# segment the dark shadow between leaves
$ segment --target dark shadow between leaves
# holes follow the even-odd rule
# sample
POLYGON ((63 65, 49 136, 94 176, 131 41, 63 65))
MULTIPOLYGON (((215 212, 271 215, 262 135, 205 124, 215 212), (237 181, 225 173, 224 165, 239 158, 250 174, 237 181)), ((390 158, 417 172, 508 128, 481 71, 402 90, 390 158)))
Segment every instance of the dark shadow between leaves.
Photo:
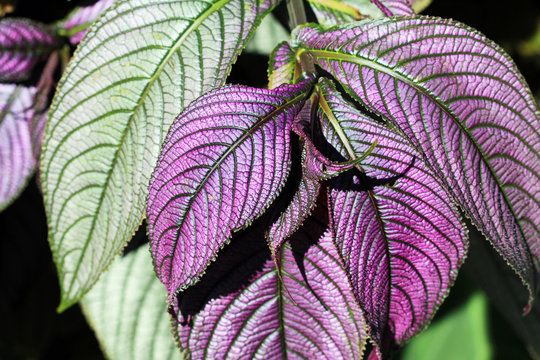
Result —
MULTIPOLYGON (((299 139, 297 135, 291 133, 291 169, 285 186, 264 215, 259 218, 249 227, 234 234, 229 244, 219 251, 215 261, 208 266, 205 273, 199 282, 178 295, 175 302, 169 307, 169 313, 183 325, 192 325, 192 320, 210 301, 236 292, 249 285, 271 256, 265 235, 268 229, 278 218, 283 211, 288 207, 299 184, 302 176, 299 139)), ((303 265, 303 257, 308 249, 316 242, 326 227, 327 217, 319 215, 319 220, 307 220, 309 230, 299 230, 289 239, 303 278, 307 282, 303 265)))
MULTIPOLYGON (((347 191, 367 191, 372 190, 378 186, 394 186, 396 182, 408 172, 415 165, 416 157, 413 157, 410 163, 405 170, 393 176, 382 178, 377 178, 371 177, 362 172, 357 168, 353 168, 344 172, 338 176, 327 181, 329 188, 347 191)), ((311 139, 309 139, 320 153, 328 159, 333 162, 343 163, 348 161, 334 146, 330 144, 324 136, 319 119, 313 112, 309 124, 305 121, 302 122, 305 134, 310 134, 311 139)))

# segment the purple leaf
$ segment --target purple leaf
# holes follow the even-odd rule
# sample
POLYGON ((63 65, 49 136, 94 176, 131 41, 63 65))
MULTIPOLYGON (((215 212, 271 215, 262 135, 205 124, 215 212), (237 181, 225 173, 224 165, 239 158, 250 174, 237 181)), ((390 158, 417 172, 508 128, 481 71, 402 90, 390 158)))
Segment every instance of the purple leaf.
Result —
POLYGON ((0 211, 9 205, 17 196, 24 187, 34 169, 36 162, 33 156, 30 135, 30 131, 28 123, 33 114, 32 105, 35 88, 18 86, 13 84, 0 84, 0 211))
POLYGON ((227 243, 233 232, 247 226, 267 208, 283 186, 289 169, 290 149, 290 125, 304 98, 309 83, 305 82, 299 85, 286 85, 274 90, 255 89, 239 86, 228 86, 213 91, 195 101, 181 114, 171 129, 163 147, 161 155, 151 181, 147 213, 154 261, 159 278, 166 285, 170 298, 177 291, 197 282, 206 267, 215 257, 219 249, 227 243))
POLYGON ((387 16, 397 16, 412 15, 414 14, 413 5, 417 0, 369 0, 374 4, 387 16))
POLYGON ((285 42, 278 45, 270 55, 269 68, 269 76, 268 74, 269 82, 268 87, 272 89, 286 83, 293 83, 301 74, 301 69, 296 64, 294 51, 291 48, 288 43, 285 42))
POLYGON ((329 156, 354 158, 366 152, 374 140, 379 143, 354 171, 344 174, 329 183, 330 223, 334 232, 335 241, 343 257, 356 296, 359 300, 371 329, 371 335, 378 344, 383 354, 387 353, 390 345, 401 344, 425 327, 446 295, 455 278, 466 252, 466 234, 460 221, 458 213, 447 194, 432 173, 424 165, 419 153, 410 146, 406 139, 363 115, 349 105, 325 81, 320 83, 320 93, 319 110, 324 134, 329 143, 329 156))
POLYGON ((411 19, 384 19, 373 22, 336 28, 326 32, 316 27, 303 27, 295 33, 300 47, 305 48, 317 64, 333 75, 354 98, 398 127, 415 147, 422 151, 427 164, 444 183, 456 201, 520 276, 533 295, 536 283, 529 247, 536 256, 540 256, 540 140, 538 115, 535 103, 524 80, 509 57, 497 46, 472 29, 450 20, 423 17, 411 19))
POLYGON ((283 283, 279 279, 276 269, 264 242, 263 227, 256 225, 236 235, 228 246, 220 254, 216 262, 211 265, 200 283, 188 289, 180 295, 175 305, 178 319, 177 326, 181 347, 190 349, 192 359, 273 359, 296 358, 325 359, 361 359, 366 336, 362 313, 354 298, 340 257, 329 233, 324 234, 325 226, 310 217, 302 228, 284 245, 280 260, 283 283))
POLYGON ((12 18, 5 18, 0 20, 0 81, 22 81, 27 79, 30 75, 32 69, 36 63, 44 58, 59 46, 58 41, 49 29, 44 25, 40 23, 24 19, 12 18))
POLYGON ((86 34, 89 28, 96 19, 114 3, 114 0, 100 0, 91 6, 89 6, 76 8, 68 15, 66 19, 56 24, 60 34, 68 36, 72 44, 78 44, 86 34))
MULTIPOLYGON (((277 260, 279 250, 284 241, 295 232, 304 221, 311 213, 315 206, 321 185, 317 179, 312 179, 306 176, 306 167, 301 165, 306 161, 306 145, 300 151, 300 147, 304 142, 303 140, 292 138, 291 155, 292 155, 291 170, 286 184, 280 195, 276 201, 277 205, 275 207, 277 215, 271 216, 271 221, 275 218, 266 235, 266 238, 271 250, 272 257, 277 260), (294 156, 301 152, 300 164, 294 156), (282 210, 281 201, 287 202, 287 206, 282 210)), ((307 101, 297 117, 297 119, 306 116, 310 116, 311 111, 309 101, 307 101)))

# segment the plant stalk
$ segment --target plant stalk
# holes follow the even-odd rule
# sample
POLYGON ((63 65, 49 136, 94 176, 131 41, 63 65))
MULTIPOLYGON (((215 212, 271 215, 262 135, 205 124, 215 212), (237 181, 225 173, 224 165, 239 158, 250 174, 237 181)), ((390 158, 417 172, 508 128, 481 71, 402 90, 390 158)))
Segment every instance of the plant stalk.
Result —
MULTIPOLYGON (((289 15, 291 29, 293 29, 300 25, 307 23, 307 20, 304 7, 303 0, 287 0, 287 7, 289 15)), ((308 53, 302 50, 297 56, 297 60, 301 68, 303 73, 315 73, 315 68, 313 62, 308 53)))

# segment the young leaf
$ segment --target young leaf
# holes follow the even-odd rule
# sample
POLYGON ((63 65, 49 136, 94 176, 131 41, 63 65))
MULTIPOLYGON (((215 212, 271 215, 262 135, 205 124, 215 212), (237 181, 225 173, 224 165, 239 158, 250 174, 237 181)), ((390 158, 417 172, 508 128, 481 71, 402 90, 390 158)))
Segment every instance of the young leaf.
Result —
POLYGON ((182 1, 170 0, 118 0, 101 16, 86 35, 63 77, 51 108, 43 146, 42 177, 51 244, 61 282, 62 298, 60 309, 64 309, 78 300, 91 286, 129 239, 141 221, 144 213, 148 182, 158 156, 162 141, 174 118, 183 107, 203 93, 223 83, 236 57, 263 16, 271 10, 277 1, 203 0, 182 1))
POLYGON ((269 82, 268 87, 272 89, 286 83, 294 83, 296 79, 298 79, 301 74, 301 68, 296 64, 295 53, 288 43, 283 42, 274 49, 270 56, 268 71, 268 76, 269 82))
POLYGON ((319 108, 324 134, 330 148, 346 158, 355 158, 365 153, 376 139, 377 145, 357 167, 357 171, 342 175, 329 183, 329 195, 330 221, 337 245, 343 257, 356 296, 359 300, 371 329, 371 334, 383 354, 387 354, 391 345, 402 344, 425 327, 446 295, 457 274, 466 252, 466 234, 451 200, 431 172, 425 167, 419 153, 412 148, 404 138, 363 115, 346 103, 324 80, 321 85, 319 108))
POLYGON ((27 79, 30 75, 33 68, 36 63, 44 58, 59 46, 59 43, 48 27, 40 23, 25 19, 13 18, 0 19, 0 81, 22 81, 27 79))
POLYGON ((142 245, 139 249, 115 260, 107 273, 103 275, 90 292, 82 299, 81 303, 84 314, 94 330, 104 352, 110 359, 143 360, 179 359, 184 358, 175 345, 170 329, 170 324, 166 302, 167 295, 154 273, 147 247, 142 245))
POLYGON ((309 3, 320 25, 325 26, 348 23, 368 18, 376 19, 384 17, 384 13, 374 4, 369 0, 308 0, 309 3))
MULTIPOLYGON (((284 188, 275 202, 276 203, 269 215, 271 224, 265 236, 271 251, 272 258, 277 261, 279 250, 284 241, 294 233, 311 213, 315 206, 321 185, 318 179, 311 179, 306 176, 306 168, 304 165, 306 160, 307 152, 306 146, 300 149, 304 141, 293 138, 291 149, 292 158, 291 165, 291 170, 284 188), (299 151, 301 154, 300 159, 297 159, 299 151), (284 207, 282 201, 287 204, 284 207)), ((311 101, 308 100, 298 115, 296 120, 304 117, 311 118, 311 101)))
POLYGON ((67 17, 67 18, 57 23, 56 27, 59 34, 69 37, 71 43, 76 44, 80 42, 94 21, 114 3, 114 0, 101 0, 90 6, 75 8, 67 17))
POLYGON ((384 19, 368 23, 335 28, 325 32, 316 27, 303 27, 295 33, 299 46, 309 53, 317 64, 332 74, 355 99, 397 126, 415 147, 421 151, 427 164, 444 183, 458 203, 520 276, 533 295, 536 283, 529 247, 536 256, 540 256, 540 144, 538 113, 534 100, 524 80, 509 57, 497 46, 472 29, 450 20, 423 17, 411 19, 384 19))
POLYGON ((181 114, 170 130, 151 181, 147 215, 155 267, 161 281, 166 285, 171 299, 177 292, 197 282, 207 266, 215 257, 219 249, 228 242, 233 232, 247 226, 265 211, 284 184, 289 169, 290 155, 290 128, 293 118, 299 110, 309 84, 305 82, 298 85, 286 85, 274 90, 257 89, 240 86, 229 86, 214 90, 195 101, 181 114))
POLYGON ((0 84, 0 211, 7 207, 17 196, 24 187, 35 166, 36 161, 33 156, 30 134, 29 122, 33 115, 32 104, 35 91, 35 87, 25 87, 12 84, 0 84))
POLYGON ((368 18, 375 19, 379 19, 388 16, 406 16, 413 15, 415 11, 419 11, 427 6, 426 1, 429 5, 429 0, 334 0, 308 0, 308 1, 316 16, 319 23, 324 27, 328 27, 332 25, 344 24, 368 18))
POLYGON ((417 0, 369 0, 374 4, 383 12, 385 16, 400 16, 413 15, 414 13, 413 7, 415 2, 420 2, 417 0))
POLYGON ((366 336, 362 314, 354 298, 342 262, 329 233, 324 234, 325 226, 310 218, 302 228, 284 245, 280 258, 282 282, 268 253, 261 227, 252 227, 236 236, 210 267, 200 283, 190 288, 179 297, 176 307, 180 342, 184 348, 189 348, 193 359, 227 359, 231 358, 266 359, 308 358, 313 359, 361 359, 366 336))

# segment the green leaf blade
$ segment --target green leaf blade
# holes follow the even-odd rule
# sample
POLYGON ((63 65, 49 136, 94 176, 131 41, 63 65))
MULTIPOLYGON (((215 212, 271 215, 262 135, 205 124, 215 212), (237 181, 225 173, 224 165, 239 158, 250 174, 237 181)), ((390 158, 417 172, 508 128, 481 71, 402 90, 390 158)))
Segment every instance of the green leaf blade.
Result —
POLYGON ((236 0, 190 1, 158 0, 154 1, 124 0, 114 4, 89 31, 62 79, 51 110, 45 136, 42 163, 42 178, 49 224, 51 247, 58 267, 62 290, 61 310, 76 302, 91 286, 129 239, 143 218, 149 178, 158 156, 162 140, 174 118, 189 102, 203 93, 223 83, 237 55, 261 19, 275 5, 275 1, 247 2, 236 0))
POLYGON ((165 359, 174 360, 184 358, 175 345, 170 329, 169 316, 166 310, 166 303, 167 295, 154 273, 147 246, 143 246, 135 251, 116 260, 111 266, 110 270, 82 300, 83 311, 93 328, 105 354, 112 359, 127 359, 138 360, 165 359))

